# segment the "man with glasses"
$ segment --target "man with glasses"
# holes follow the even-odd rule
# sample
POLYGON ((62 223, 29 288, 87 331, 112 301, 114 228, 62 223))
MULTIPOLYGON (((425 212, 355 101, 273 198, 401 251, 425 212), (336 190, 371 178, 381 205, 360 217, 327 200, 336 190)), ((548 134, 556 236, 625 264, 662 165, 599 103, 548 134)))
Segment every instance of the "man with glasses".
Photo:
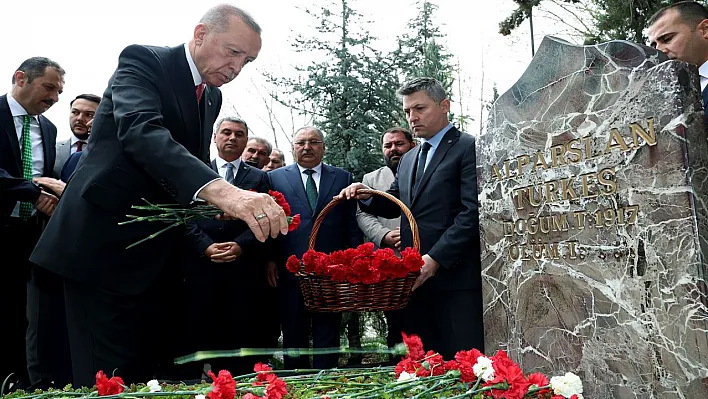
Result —
MULTIPOLYGON (((304 305, 297 277, 285 269, 286 260, 291 254, 300 258, 307 251, 314 220, 331 199, 352 182, 352 176, 349 172, 326 164, 322 162, 326 147, 323 133, 315 127, 307 126, 296 131, 293 141, 293 152, 296 163, 269 172, 272 188, 283 193, 291 208, 293 214, 300 214, 301 223, 298 229, 278 239, 277 254, 268 266, 268 277, 270 285, 278 288, 284 348, 304 348, 309 346, 309 332, 312 327, 312 341, 315 348, 338 347, 341 313, 326 313, 308 312, 304 305)), ((317 236, 315 250, 327 253, 357 246, 363 242, 363 236, 358 227, 355 215, 357 207, 355 201, 347 201, 333 208, 326 216, 317 236)), ((315 356, 313 362, 314 368, 331 368, 337 366, 338 354, 315 356)), ((285 356, 285 369, 309 368, 308 356, 292 357, 285 356)))

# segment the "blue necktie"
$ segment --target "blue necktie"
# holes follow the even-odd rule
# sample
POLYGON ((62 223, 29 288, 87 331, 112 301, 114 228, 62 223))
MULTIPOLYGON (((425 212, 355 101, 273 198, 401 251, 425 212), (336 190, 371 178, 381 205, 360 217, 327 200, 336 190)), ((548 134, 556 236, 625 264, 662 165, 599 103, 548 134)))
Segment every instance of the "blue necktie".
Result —
POLYGON ((233 185, 235 176, 234 175, 234 165, 230 162, 226 164, 226 166, 227 170, 225 179, 228 183, 233 185))

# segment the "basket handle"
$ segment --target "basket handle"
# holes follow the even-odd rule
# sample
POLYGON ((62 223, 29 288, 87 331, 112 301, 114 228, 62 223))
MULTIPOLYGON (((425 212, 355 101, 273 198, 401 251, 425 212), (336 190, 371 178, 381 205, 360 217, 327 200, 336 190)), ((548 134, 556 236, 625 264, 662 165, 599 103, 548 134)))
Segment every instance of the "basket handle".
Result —
MULTIPOLYGON (((406 217, 410 225, 413 238, 413 247, 418 251, 420 251, 420 239, 417 225, 410 210, 403 202, 391 195, 382 191, 370 189, 359 189, 356 194, 369 194, 381 196, 393 202, 400 207, 403 213, 406 217)), ((309 249, 314 249, 316 241, 316 237, 319 229, 325 217, 334 206, 341 202, 347 200, 342 198, 338 197, 330 201, 322 210, 317 217, 313 225, 309 241, 309 249)))

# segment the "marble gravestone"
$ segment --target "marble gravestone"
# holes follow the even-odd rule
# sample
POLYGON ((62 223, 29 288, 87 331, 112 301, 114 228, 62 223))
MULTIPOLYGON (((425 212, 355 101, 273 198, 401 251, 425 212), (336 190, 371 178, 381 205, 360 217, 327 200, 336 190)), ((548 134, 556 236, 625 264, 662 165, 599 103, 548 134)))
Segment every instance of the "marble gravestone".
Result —
POLYGON ((620 40, 593 46, 575 46, 547 36, 525 73, 514 86, 497 100, 490 112, 487 130, 477 138, 477 162, 487 354, 504 348, 526 373, 541 371, 550 377, 572 371, 582 378, 585 398, 708 398, 708 306, 706 280, 708 245, 708 143, 697 68, 678 61, 670 61, 653 49, 620 40))

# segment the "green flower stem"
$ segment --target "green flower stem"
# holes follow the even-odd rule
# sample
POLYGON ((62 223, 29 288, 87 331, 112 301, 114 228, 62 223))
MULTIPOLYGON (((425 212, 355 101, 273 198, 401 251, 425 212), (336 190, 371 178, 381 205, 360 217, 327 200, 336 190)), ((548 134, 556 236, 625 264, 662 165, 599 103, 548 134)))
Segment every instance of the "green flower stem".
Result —
MULTIPOLYGON (((368 354, 372 353, 381 354, 400 354, 400 348, 397 347, 391 348, 364 349, 343 347, 336 347, 334 348, 305 348, 293 349, 271 348, 245 348, 233 350, 205 351, 200 351, 173 359, 174 363, 178 365, 215 358, 223 358, 253 356, 272 355, 278 353, 291 356, 303 356, 329 354, 340 354, 344 353, 355 354, 368 354)), ((162 232, 162 230, 141 241, 130 246, 136 245, 162 232)), ((334 368, 332 371, 341 371, 334 368)), ((173 224, 167 228, 175 227, 173 224)))

